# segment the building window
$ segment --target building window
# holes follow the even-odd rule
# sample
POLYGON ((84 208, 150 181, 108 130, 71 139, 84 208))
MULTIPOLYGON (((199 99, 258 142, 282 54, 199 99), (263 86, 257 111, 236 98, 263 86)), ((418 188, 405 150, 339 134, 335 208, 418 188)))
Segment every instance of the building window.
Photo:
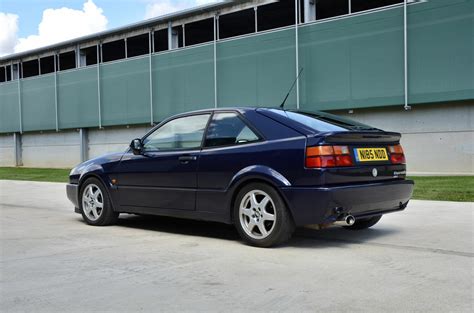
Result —
POLYGON ((5 67, 6 71, 6 79, 7 81, 11 81, 12 80, 11 69, 11 65, 8 65, 5 67))
POLYGON ((54 67, 54 56, 48 56, 40 58, 40 68, 41 74, 46 74, 54 72, 55 68, 54 67))
POLYGON ((0 67, 0 82, 5 82, 6 80, 6 68, 4 67, 0 67))
POLYGON ((39 66, 38 59, 36 59, 32 60, 23 62, 23 78, 25 78, 39 75, 39 66))
POLYGON ((154 52, 156 52, 165 51, 169 49, 168 46, 168 29, 160 29, 162 30, 155 31, 154 34, 154 52))
POLYGON ((93 46, 89 47, 80 49, 80 65, 81 67, 86 66, 97 64, 97 46, 93 46))
POLYGON ((72 69, 76 67, 76 56, 75 51, 68 51, 70 52, 60 53, 59 56, 59 70, 62 71, 72 69))
POLYGON ((257 12, 258 27, 258 31, 262 31, 277 28, 296 24, 295 23, 295 1, 291 0, 284 0, 266 5, 259 6, 257 12))
POLYGON ((343 15, 349 13, 349 0, 316 0, 316 19, 323 19, 343 15))
POLYGON ((122 59, 126 58, 125 57, 125 41, 123 39, 115 41, 109 42, 102 44, 102 54, 103 62, 107 62, 122 59))
POLYGON ((188 46, 208 42, 214 40, 214 18, 210 18, 203 20, 199 21, 190 23, 185 25, 185 46, 188 46))
POLYGON ((403 0, 352 0, 351 4, 352 12, 357 12, 381 7, 395 4, 402 3, 405 1, 403 0))
POLYGON ((136 36, 127 38, 127 57, 133 57, 148 54, 150 50, 149 49, 149 42, 150 42, 148 33, 136 36))
POLYGON ((255 10, 253 8, 245 10, 223 15, 219 16, 219 38, 222 39, 256 32, 255 31, 255 10))

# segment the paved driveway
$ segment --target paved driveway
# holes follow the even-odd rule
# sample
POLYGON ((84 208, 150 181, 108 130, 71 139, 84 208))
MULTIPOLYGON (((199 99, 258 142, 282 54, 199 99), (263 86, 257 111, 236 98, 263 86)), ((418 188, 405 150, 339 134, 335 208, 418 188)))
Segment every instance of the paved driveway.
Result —
POLYGON ((109 311, 114 312, 200 311, 291 312, 311 311, 340 312, 471 312, 473 305, 473 221, 474 203, 412 201, 405 212, 385 216, 373 229, 356 232, 334 227, 323 231, 299 229, 287 245, 273 249, 260 249, 243 245, 232 227, 220 224, 156 217, 123 216, 118 226, 94 227, 85 225, 66 199, 64 184, 0 181, 0 312, 67 312, 109 311))

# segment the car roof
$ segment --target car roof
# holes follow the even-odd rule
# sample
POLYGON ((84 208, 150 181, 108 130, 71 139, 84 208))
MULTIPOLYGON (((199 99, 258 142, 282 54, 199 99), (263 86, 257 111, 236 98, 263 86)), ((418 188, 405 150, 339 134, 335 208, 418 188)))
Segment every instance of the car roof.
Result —
POLYGON ((223 111, 234 111, 243 112, 254 111, 258 108, 256 107, 221 107, 217 108, 211 108, 196 110, 180 113, 173 116, 187 115, 190 115, 198 113, 218 112, 223 111))
MULTIPOLYGON (((204 109, 190 111, 179 113, 172 116, 175 117, 185 115, 189 115, 201 113, 217 112, 224 111, 237 111, 241 113, 244 113, 252 111, 260 110, 264 111, 269 110, 285 110, 278 107, 257 107, 253 106, 243 107, 236 106, 234 107, 230 106, 228 107, 224 107, 212 108, 212 107, 204 109)), ((297 111, 299 110, 292 109, 292 111, 297 111)))

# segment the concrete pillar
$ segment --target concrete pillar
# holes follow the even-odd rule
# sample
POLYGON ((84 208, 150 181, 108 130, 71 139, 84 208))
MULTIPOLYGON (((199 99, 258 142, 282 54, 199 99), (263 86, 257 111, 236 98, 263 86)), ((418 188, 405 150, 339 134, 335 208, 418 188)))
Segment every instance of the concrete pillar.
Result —
POLYGON ((80 128, 82 129, 79 129, 80 143, 80 158, 81 162, 88 160, 88 130, 84 128, 80 128))
POLYGON ((14 146, 15 162, 15 166, 21 166, 23 165, 22 158, 22 153, 21 134, 19 133, 15 133, 13 134, 14 146))
POLYGON ((316 19, 316 1, 314 0, 304 0, 304 5, 303 3, 304 9, 304 22, 308 22, 313 21, 316 19))
MULTIPOLYGON (((182 25, 183 39, 183 47, 187 46, 186 45, 186 43, 185 39, 186 41, 185 32, 185 24, 182 25)), ((179 39, 178 40, 179 42, 179 39)))
POLYGON ((81 58, 80 49, 78 45, 76 45, 75 50, 75 61, 76 65, 75 68, 80 68, 81 66, 81 58))
POLYGON ((172 27, 172 23, 170 22, 168 22, 168 50, 172 50, 173 48, 173 40, 172 27))
POLYGON ((256 5, 254 8, 254 17, 255 29, 255 33, 258 32, 258 8, 256 5))
POLYGON ((125 55, 125 58, 128 58, 128 47, 127 38, 124 38, 125 55))

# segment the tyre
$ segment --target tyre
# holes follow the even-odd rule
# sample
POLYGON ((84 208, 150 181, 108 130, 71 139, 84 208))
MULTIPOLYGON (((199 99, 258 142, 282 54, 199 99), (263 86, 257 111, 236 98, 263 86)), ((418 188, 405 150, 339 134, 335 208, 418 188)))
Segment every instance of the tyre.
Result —
POLYGON ((344 226, 344 228, 352 230, 360 230, 369 228, 373 226, 378 223, 379 220, 381 219, 382 215, 378 215, 380 216, 375 216, 370 218, 358 219, 357 218, 355 222, 353 225, 349 226, 344 226))
POLYGON ((99 179, 95 178, 89 178, 81 185, 79 200, 79 204, 82 216, 85 222, 90 225, 101 226, 110 225, 116 223, 116 222, 120 213, 114 212, 113 208, 106 189, 99 179))
POLYGON ((238 232, 244 241, 251 245, 261 247, 269 247, 284 243, 290 238, 295 228, 293 220, 283 200, 276 190, 268 185, 261 183, 251 183, 240 190, 235 199, 233 211, 233 221, 238 232))

